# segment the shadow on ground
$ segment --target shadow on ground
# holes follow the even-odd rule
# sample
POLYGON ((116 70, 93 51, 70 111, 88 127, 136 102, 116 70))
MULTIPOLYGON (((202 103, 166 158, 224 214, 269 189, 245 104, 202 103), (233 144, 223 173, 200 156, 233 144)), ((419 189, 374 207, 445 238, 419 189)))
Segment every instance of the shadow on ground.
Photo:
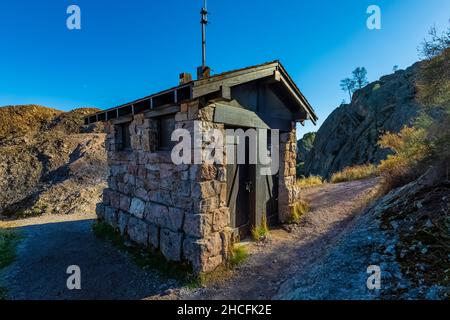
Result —
POLYGON ((160 277, 156 271, 145 270, 135 265, 131 257, 115 248, 109 242, 96 238, 92 231, 93 220, 76 221, 39 224, 15 228, 24 237, 17 249, 17 260, 9 267, 2 271, 2 283, 7 289, 7 299, 30 299, 34 300, 45 299, 140 299, 166 291, 177 286, 177 281, 160 277), (69 290, 65 284, 69 276, 66 272, 69 265, 78 265, 81 270, 81 290, 69 290))

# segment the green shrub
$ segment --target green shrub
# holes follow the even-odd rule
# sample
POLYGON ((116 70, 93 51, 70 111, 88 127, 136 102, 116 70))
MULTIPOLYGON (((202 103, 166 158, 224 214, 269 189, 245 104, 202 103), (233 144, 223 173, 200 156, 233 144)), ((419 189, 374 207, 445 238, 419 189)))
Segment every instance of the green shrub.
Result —
POLYGON ((107 223, 99 221, 97 221, 93 224, 92 229, 96 237, 110 241, 114 246, 120 249, 125 249, 125 247, 123 239, 120 233, 107 223))
MULTIPOLYGON (((20 235, 18 233, 8 230, 0 229, 0 270, 8 266, 13 263, 16 258, 16 247, 20 239, 20 235)), ((0 283, 0 300, 7 299, 7 290, 0 283)))
POLYGON ((10 230, 0 229, 0 269, 4 268, 9 265, 14 261, 16 257, 16 253, 15 249, 17 244, 20 237, 18 234, 10 230))

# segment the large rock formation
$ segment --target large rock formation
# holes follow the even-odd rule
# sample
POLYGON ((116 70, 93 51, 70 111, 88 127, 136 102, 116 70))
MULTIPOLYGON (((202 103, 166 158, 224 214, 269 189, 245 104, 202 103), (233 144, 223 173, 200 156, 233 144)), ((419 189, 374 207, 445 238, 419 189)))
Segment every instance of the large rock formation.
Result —
POLYGON ((313 147, 314 142, 316 134, 315 132, 310 132, 305 134, 302 138, 297 141, 297 176, 300 176, 305 174, 304 169, 304 164, 311 151, 313 147))
POLYGON ((70 112, 64 112, 40 106, 29 105, 27 106, 12 106, 0 108, 0 215, 17 217, 50 213, 70 213, 95 212, 95 205, 100 199, 101 192, 105 185, 106 177, 106 154, 104 150, 104 144, 105 136, 102 125, 87 127, 83 125, 83 116, 97 109, 77 109, 70 112))
POLYGON ((416 100, 416 80, 419 69, 421 63, 417 63, 407 69, 396 72, 368 85, 354 94, 351 104, 343 104, 331 113, 317 133, 314 145, 305 162, 305 174, 310 175, 318 175, 328 178, 334 173, 348 166, 369 163, 378 163, 387 156, 388 151, 380 148, 377 143, 381 135, 387 132, 399 132, 403 126, 411 124, 422 106, 416 100))
POLYGON ((297 141, 297 161, 300 163, 305 162, 310 152, 313 147, 316 134, 315 132, 310 132, 305 134, 302 138, 297 141))

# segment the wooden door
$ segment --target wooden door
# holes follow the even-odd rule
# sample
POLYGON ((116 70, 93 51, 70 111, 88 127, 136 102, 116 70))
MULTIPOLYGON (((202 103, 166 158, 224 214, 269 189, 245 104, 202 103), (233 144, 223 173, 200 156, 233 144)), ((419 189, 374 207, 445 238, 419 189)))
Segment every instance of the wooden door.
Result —
POLYGON ((235 144, 235 159, 234 164, 228 164, 227 169, 227 188, 228 202, 227 204, 230 209, 231 217, 231 226, 235 231, 235 235, 242 239, 249 235, 252 227, 254 226, 254 199, 255 201, 254 192, 254 175, 255 165, 248 164, 248 142, 246 138, 244 144, 245 142, 246 158, 246 164, 236 164, 237 160, 237 147, 235 144))
MULTIPOLYGON (((266 192, 262 192, 266 195, 266 215, 268 223, 273 225, 278 223, 278 189, 279 173, 273 175, 269 175, 265 176, 264 183, 265 189, 266 187, 266 192)), ((267 150, 269 155, 271 155, 272 149, 271 151, 272 143, 270 130, 267 135, 267 150)), ((279 143, 279 141, 274 141, 273 143, 279 143)))

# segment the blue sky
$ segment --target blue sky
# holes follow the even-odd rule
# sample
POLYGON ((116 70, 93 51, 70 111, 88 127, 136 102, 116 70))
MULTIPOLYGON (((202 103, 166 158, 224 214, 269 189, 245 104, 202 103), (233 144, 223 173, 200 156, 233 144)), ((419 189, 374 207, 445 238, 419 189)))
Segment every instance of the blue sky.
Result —
MULTIPOLYGON (((195 67, 201 63, 199 12, 202 0, 114 0, 15 0, 0 2, 0 105, 39 104, 63 110, 86 106, 109 108, 176 85, 180 71, 195 73, 195 67), (67 30, 66 25, 66 8, 74 3, 81 8, 81 30, 67 30)), ((347 96, 339 87, 339 81, 350 74, 356 66, 366 66, 371 81, 391 72, 394 65, 404 68, 418 60, 417 47, 433 24, 442 29, 447 28, 450 15, 450 0, 319 0, 311 1, 289 0, 209 0, 210 20, 208 31, 207 62, 216 73, 273 60, 280 59, 317 112, 320 125, 331 111, 347 96), (372 4, 379 5, 382 13, 382 30, 370 30, 366 28, 366 8, 372 4)), ((319 128, 309 124, 304 128, 300 128, 299 135, 319 128)))

